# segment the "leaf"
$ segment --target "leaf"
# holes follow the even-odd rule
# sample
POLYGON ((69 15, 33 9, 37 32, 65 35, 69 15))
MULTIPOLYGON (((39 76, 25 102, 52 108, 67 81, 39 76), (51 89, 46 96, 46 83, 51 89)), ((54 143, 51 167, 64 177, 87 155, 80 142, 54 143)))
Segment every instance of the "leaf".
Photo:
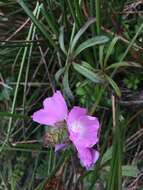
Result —
MULTIPOLYGON (((98 69, 94 69, 89 63, 85 61, 81 61, 83 67, 87 68, 87 69, 97 72, 95 71, 100 71, 98 69)), ((75 62, 75 64, 76 64, 76 63, 75 62)))
POLYGON ((61 68, 56 72, 55 77, 56 81, 58 82, 61 75, 64 73, 65 69, 64 67, 62 68, 61 68))
POLYGON ((134 62, 130 62, 124 61, 123 62, 119 62, 112 64, 105 69, 107 70, 121 67, 141 67, 139 68, 143 67, 138 63, 134 62))
POLYGON ((105 76, 106 78, 112 87, 115 91, 118 96, 120 97, 121 96, 121 92, 119 88, 112 78, 106 75, 105 76))
POLYGON ((60 29, 59 41, 60 47, 65 54, 67 55, 67 52, 65 48, 64 41, 64 30, 62 26, 60 29))
POLYGON ((11 89, 7 88, 4 87, 4 88, 0 94, 0 101, 6 100, 10 100, 10 96, 12 93, 11 89))
POLYGON ((89 47, 91 47, 95 45, 98 45, 103 44, 109 41, 109 38, 105 36, 98 36, 91 38, 80 44, 78 48, 75 50, 74 55, 75 56, 76 56, 82 52, 84 50, 89 47))
POLYGON ((106 67, 106 64, 112 52, 114 47, 118 40, 118 37, 117 37, 113 38, 113 39, 110 44, 107 50, 106 56, 105 57, 104 64, 106 67))
POLYGON ((109 148, 108 148, 106 152, 103 154, 102 159, 102 166, 104 164, 112 158, 112 154, 113 148, 111 147, 109 148))
POLYGON ((95 18, 90 18, 85 24, 82 28, 81 26, 81 28, 77 33, 73 39, 73 41, 71 43, 71 52, 72 52, 75 46, 79 39, 82 35, 87 29, 89 26, 95 22, 95 18))
POLYGON ((69 80, 68 77, 69 79, 68 74, 69 68, 67 68, 64 75, 63 80, 63 84, 64 90, 67 96, 71 99, 75 98, 73 96, 73 94, 70 88, 69 84, 69 80))
POLYGON ((137 177, 138 173, 139 173, 139 171, 137 167, 138 166, 126 165, 124 166, 122 166, 122 175, 124 176, 133 177, 137 177))
POLYGON ((75 63, 74 62, 73 66, 75 70, 88 79, 95 83, 101 83, 102 81, 102 80, 98 74, 99 73, 94 73, 94 72, 90 70, 85 67, 75 63))
MULTIPOLYGON (((138 168, 137 167, 137 166, 128 165, 124 165, 123 167, 122 165, 122 176, 131 177, 137 177, 137 176, 139 172, 138 168)), ((110 170, 110 166, 105 166, 104 169, 109 172, 110 170)))

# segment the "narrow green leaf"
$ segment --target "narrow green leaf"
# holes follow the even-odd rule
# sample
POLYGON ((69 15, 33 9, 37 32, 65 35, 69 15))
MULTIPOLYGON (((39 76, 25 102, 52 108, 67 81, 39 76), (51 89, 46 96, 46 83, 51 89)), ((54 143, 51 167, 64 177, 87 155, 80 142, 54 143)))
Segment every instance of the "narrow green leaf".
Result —
POLYGON ((64 75, 63 80, 63 84, 64 90, 67 96, 71 99, 73 99, 73 94, 70 88, 69 83, 69 75, 68 77, 69 68, 67 68, 64 75))
MULTIPOLYGON (((80 62, 82 63, 82 66, 90 70, 97 72, 100 70, 96 69, 95 69, 91 66, 92 65, 85 61, 80 62)), ((75 64, 76 64, 76 63, 75 62, 75 64)))
POLYGON ((103 44, 109 41, 109 38, 105 36, 98 36, 91 38, 80 44, 79 47, 78 46, 74 53, 74 56, 76 56, 82 52, 84 50, 89 47, 91 47, 95 45, 98 45, 103 44))
POLYGON ((65 48, 64 39, 64 28, 62 26, 60 29, 59 41, 60 47, 65 54, 67 55, 67 52, 65 48))
POLYGON ((95 83, 101 83, 102 81, 102 80, 98 74, 99 73, 94 73, 94 72, 90 70, 85 67, 75 63, 74 62, 73 66, 75 70, 88 79, 95 83))
POLYGON ((95 22, 95 18, 90 18, 85 24, 78 32, 73 39, 73 40, 71 44, 71 52, 72 52, 75 46, 79 39, 82 35, 88 28, 89 26, 95 22))
POLYGON ((74 22, 73 25, 70 38, 70 43, 68 44, 71 44, 73 40, 75 33, 76 29, 75 24, 74 22))
POLYGON ((112 52, 114 47, 118 40, 118 37, 117 37, 113 38, 113 39, 110 44, 107 50, 107 51, 104 61, 104 66, 106 67, 107 62, 112 52))
POLYGON ((112 78, 106 75, 105 76, 106 78, 112 87, 115 91, 118 96, 120 97, 121 96, 121 92, 119 88, 112 78))
POLYGON ((117 68, 124 67, 141 67, 139 68, 143 67, 138 63, 134 62, 130 62, 122 61, 124 62, 120 62, 114 63, 107 67, 106 70, 117 68))
POLYGON ((56 81, 58 82, 61 75, 64 73, 65 69, 64 67, 62 68, 61 68, 56 72, 55 77, 56 81))

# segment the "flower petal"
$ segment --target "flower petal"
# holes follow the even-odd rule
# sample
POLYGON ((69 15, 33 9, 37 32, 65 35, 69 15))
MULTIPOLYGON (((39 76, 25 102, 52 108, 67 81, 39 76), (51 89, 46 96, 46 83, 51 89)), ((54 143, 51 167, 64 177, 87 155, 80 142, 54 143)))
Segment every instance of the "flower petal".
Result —
POLYGON ((41 109, 37 111, 32 115, 33 122, 34 121, 44 125, 53 125, 55 122, 55 117, 46 112, 44 109, 41 109))
POLYGON ((98 137, 98 133, 99 127, 100 126, 99 123, 98 119, 95 117, 87 116, 83 116, 79 118, 79 125, 81 126, 81 130, 78 136, 78 139, 76 141, 79 145, 87 147, 91 147, 95 145, 99 141, 98 137))
POLYGON ((87 170, 88 168, 88 170, 92 168, 98 159, 99 157, 99 152, 95 150, 92 148, 85 148, 77 147, 78 152, 78 156, 80 160, 84 167, 85 166, 87 170))
POLYGON ((77 109, 72 109, 70 113, 69 112, 68 121, 68 128, 70 136, 69 137, 72 142, 77 146, 84 147, 91 147, 97 143, 99 139, 98 138, 99 122, 97 118, 91 116, 85 115, 86 112, 81 110, 84 108, 77 109))
POLYGON ((66 103, 60 91, 57 91, 53 96, 45 99, 43 103, 44 109, 41 109, 33 114, 32 119, 33 117, 33 120, 41 124, 49 125, 53 125, 57 122, 64 121, 62 120, 66 119, 68 111, 66 103))
POLYGON ((71 137, 72 135, 74 139, 75 138, 77 137, 76 130, 79 130, 77 129, 76 128, 78 119, 80 118, 78 117, 85 116, 86 114, 86 109, 84 108, 79 107, 75 106, 76 107, 73 107, 71 111, 70 111, 68 116, 67 119, 67 121, 68 129, 71 137))
POLYGON ((55 152, 62 150, 60 149, 65 149, 67 145, 68 144, 62 143, 60 144, 56 144, 55 147, 55 152))
POLYGON ((67 121, 69 125, 74 122, 77 121, 80 116, 82 116, 86 115, 86 111, 87 112, 85 108, 77 107, 79 106, 74 106, 70 112, 69 113, 67 121))

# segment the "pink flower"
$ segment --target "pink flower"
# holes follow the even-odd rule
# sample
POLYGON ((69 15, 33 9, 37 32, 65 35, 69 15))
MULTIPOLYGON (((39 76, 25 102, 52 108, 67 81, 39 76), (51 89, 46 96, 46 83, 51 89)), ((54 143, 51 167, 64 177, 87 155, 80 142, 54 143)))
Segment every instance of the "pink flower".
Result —
POLYGON ((95 117, 90 116, 86 115, 86 109, 79 107, 73 107, 73 108, 70 112, 67 119, 68 126, 68 130, 70 135, 69 137, 72 142, 77 146, 81 147, 92 147, 97 143, 99 139, 98 140, 98 135, 99 123, 97 118, 95 117))
POLYGON ((86 167, 87 170, 91 169, 94 165, 98 159, 99 157, 99 152, 95 150, 92 148, 87 148, 77 147, 78 152, 78 156, 80 159, 82 165, 86 167))
POLYGON ((67 106, 65 101, 60 91, 57 91, 53 96, 45 99, 43 103, 43 109, 41 109, 35 112, 32 117, 33 120, 41 124, 54 126, 57 122, 60 122, 66 119, 68 112, 67 106))
POLYGON ((78 152, 78 156, 80 159, 83 165, 88 169, 92 168, 96 161, 98 160, 99 156, 99 152, 93 149, 92 147, 96 144, 97 144, 99 140, 98 137, 98 131, 100 126, 99 123, 98 119, 95 117, 90 116, 86 114, 86 109, 79 107, 73 107, 73 108, 70 112, 67 118, 67 120, 69 135, 70 140, 72 141, 76 148, 78 152))
MULTIPOLYGON (((32 117, 33 120, 41 124, 55 126, 55 127, 59 127, 60 126, 56 124, 65 120, 67 123, 67 128, 69 133, 69 137, 72 142, 75 146, 78 152, 78 156, 80 159, 83 165, 88 169, 89 169, 94 165, 97 160, 99 156, 99 152, 93 149, 92 147, 99 141, 98 136, 98 131, 100 126, 97 118, 87 115, 87 112, 85 108, 77 107, 76 106, 72 108, 68 115, 68 111, 66 103, 60 91, 57 91, 53 96, 45 99, 43 103, 43 109, 41 109, 35 112, 32 117)), ((64 148, 64 144, 60 144, 55 147, 55 150, 60 150, 58 149, 64 148)))

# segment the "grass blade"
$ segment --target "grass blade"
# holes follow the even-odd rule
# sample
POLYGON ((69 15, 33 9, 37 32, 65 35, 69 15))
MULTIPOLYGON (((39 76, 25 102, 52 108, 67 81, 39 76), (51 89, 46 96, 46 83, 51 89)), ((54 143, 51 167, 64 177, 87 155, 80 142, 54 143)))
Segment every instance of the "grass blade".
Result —
MULTIPOLYGON (((18 2, 20 5, 31 19, 32 21, 36 26, 44 37, 48 40, 51 46, 53 46, 58 52, 58 47, 57 46, 50 36, 49 34, 44 28, 42 24, 42 23, 39 22, 35 17, 32 12, 27 6, 23 0, 18 0, 18 2)), ((39 5, 40 7, 41 9, 41 5, 39 5)))
POLYGON ((106 75, 105 76, 105 77, 108 81, 109 83, 115 91, 118 97, 119 96, 120 97, 121 96, 121 92, 119 88, 112 78, 106 75))
MULTIPOLYGON (((14 95, 12 106, 11 110, 11 114, 14 114, 16 103, 17 98, 18 94, 18 91, 22 75, 23 71, 26 58, 27 52, 28 54, 28 49, 30 48, 26 47, 25 46, 24 51, 20 67, 18 76, 15 90, 14 95)), ((7 132, 5 140, 0 148, 0 152, 2 151, 6 144, 9 138, 11 131, 12 124, 13 118, 14 117, 10 117, 9 121, 8 126, 7 132)), ((33 25, 30 26, 32 27, 30 27, 28 35, 26 40, 28 40, 29 41, 32 35, 33 27, 33 25)), ((35 15, 38 10, 39 8, 39 3, 38 2, 34 11, 35 15)))

